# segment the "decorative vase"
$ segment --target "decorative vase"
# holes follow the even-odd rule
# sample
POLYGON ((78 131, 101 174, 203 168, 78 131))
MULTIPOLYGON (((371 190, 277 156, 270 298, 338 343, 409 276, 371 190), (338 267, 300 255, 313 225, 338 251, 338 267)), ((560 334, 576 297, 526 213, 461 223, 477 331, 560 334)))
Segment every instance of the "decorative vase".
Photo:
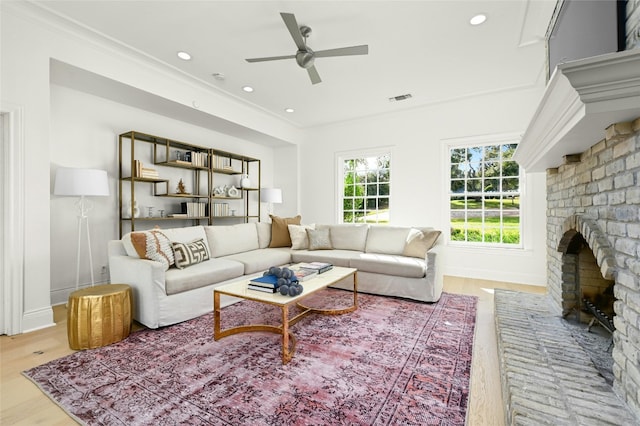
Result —
POLYGON ((125 214, 125 217, 130 218, 138 218, 140 215, 140 210, 138 206, 137 201, 133 201, 133 204, 130 200, 127 206, 125 214))
POLYGON ((251 182, 248 174, 242 174, 241 177, 240 182, 239 184, 240 188, 250 188, 251 186, 251 182))

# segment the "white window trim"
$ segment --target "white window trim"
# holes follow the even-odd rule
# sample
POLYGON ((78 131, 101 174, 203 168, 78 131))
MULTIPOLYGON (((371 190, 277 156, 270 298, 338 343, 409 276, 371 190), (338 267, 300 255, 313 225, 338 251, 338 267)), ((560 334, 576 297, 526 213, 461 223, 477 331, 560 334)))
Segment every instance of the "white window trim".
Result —
MULTIPOLYGON (((337 177, 336 181, 335 196, 336 212, 335 223, 343 224, 343 204, 342 195, 344 192, 344 184, 343 163, 345 159, 379 156, 384 155, 389 155, 390 161, 389 173, 392 177, 393 161, 393 146, 384 146, 380 147, 375 147, 336 152, 334 158, 335 170, 333 175, 337 177)), ((390 194, 389 199, 390 206, 393 206, 393 178, 391 178, 389 184, 389 190, 390 194)), ((389 211, 389 223, 392 223, 392 208, 389 211)))
POLYGON ((450 173, 450 149, 455 148, 485 145, 493 145, 509 143, 520 143, 522 137, 522 133, 504 133, 506 134, 483 135, 457 138, 443 139, 441 144, 442 150, 444 184, 446 185, 443 191, 442 205, 443 225, 445 244, 446 245, 458 248, 488 250, 486 249, 507 250, 524 250, 526 246, 526 216, 525 211, 528 211, 525 200, 526 198, 526 183, 525 174, 522 167, 519 168, 520 202, 520 244, 488 243, 482 242, 452 241, 450 237, 450 186, 451 182, 450 173))

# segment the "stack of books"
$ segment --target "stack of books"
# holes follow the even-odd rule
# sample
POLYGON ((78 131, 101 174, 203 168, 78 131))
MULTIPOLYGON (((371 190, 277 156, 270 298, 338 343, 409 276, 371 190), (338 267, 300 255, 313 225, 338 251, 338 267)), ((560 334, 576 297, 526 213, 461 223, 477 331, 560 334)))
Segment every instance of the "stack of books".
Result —
POLYGON ((230 212, 229 204, 227 203, 213 203, 213 216, 217 217, 228 216, 229 216, 230 212))
POLYGON ((320 274, 330 270, 334 267, 331 263, 321 262, 311 262, 309 263, 302 263, 298 264, 298 268, 305 270, 310 270, 315 271, 320 274))
POLYGON ((197 152, 191 151, 185 153, 184 160, 190 164, 194 166, 203 167, 207 167, 206 158, 207 160, 207 154, 203 152, 197 152))
POLYGON ((182 213, 186 213, 187 217, 206 217, 206 203, 194 202, 186 202, 182 204, 182 213))
POLYGON ((150 179, 158 179, 159 175, 157 170, 152 168, 144 167, 141 161, 137 160, 134 160, 134 165, 135 169, 134 174, 135 177, 150 179))
POLYGON ((229 157, 223 157, 215 155, 213 155, 212 158, 213 168, 221 170, 226 170, 230 171, 234 169, 232 169, 231 158, 229 157))
POLYGON ((248 289, 270 293, 276 293, 278 290, 277 282, 278 278, 273 275, 266 275, 249 280, 248 289))
POLYGON ((300 269, 294 270, 294 273, 299 282, 302 282, 307 280, 313 278, 318 275, 318 270, 301 268, 300 269))

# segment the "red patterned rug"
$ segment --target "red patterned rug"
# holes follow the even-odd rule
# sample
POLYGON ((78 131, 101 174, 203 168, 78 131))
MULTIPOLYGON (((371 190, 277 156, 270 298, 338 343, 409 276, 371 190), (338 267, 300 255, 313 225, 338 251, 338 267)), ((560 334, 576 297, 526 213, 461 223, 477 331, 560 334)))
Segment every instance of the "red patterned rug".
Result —
MULTIPOLYGON (((272 333, 253 333, 234 335, 214 342, 211 314, 158 330, 144 330, 133 333, 124 341, 102 348, 78 352, 24 372, 45 393, 79 422, 92 425, 464 425, 467 410, 471 361, 477 302, 475 297, 443 293, 439 303, 429 304, 363 294, 359 298, 359 309, 352 313, 336 316, 310 315, 291 328, 297 339, 296 355, 286 366, 281 363, 281 337, 272 333)), ((222 309, 223 327, 254 322, 277 323, 280 311, 268 305, 245 301, 222 309)), ((350 304, 351 292, 330 289, 316 295, 311 306, 350 304)))

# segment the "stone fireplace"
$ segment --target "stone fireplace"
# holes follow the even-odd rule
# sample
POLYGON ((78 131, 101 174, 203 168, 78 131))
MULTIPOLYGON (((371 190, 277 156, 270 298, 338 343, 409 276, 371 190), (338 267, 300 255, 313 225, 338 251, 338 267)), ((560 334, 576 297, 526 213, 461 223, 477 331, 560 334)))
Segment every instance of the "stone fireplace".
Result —
POLYGON ((613 354, 614 391, 640 416, 640 166, 640 118, 633 121, 613 124, 604 132, 602 140, 579 155, 565 156, 565 163, 559 167, 547 170, 547 220, 548 286, 549 294, 565 316, 573 315, 584 321, 592 319, 594 314, 586 313, 584 298, 595 304, 613 321, 613 354))
POLYGON ((609 321, 613 341, 613 389, 616 395, 627 404, 636 419, 640 419, 640 48, 560 65, 551 79, 539 106, 518 148, 515 158, 528 173, 546 171, 547 189, 547 287, 551 308, 558 316, 589 322, 596 316, 588 305, 594 305, 609 321))

